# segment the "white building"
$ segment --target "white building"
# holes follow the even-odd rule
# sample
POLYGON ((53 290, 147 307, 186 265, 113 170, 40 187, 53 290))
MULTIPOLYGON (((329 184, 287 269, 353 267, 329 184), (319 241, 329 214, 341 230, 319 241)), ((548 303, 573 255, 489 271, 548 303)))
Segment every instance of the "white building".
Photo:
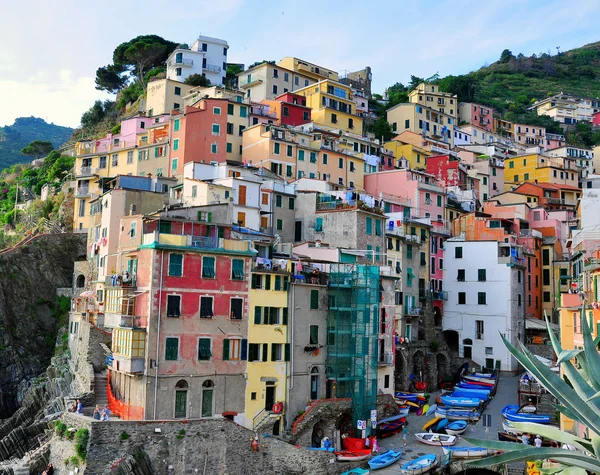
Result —
POLYGON ((463 129, 458 127, 455 127, 454 132, 454 145, 456 146, 467 145, 471 144, 471 140, 472 138, 470 133, 463 129))
POLYGON ((501 340, 500 334, 504 335, 513 345, 522 337, 525 314, 525 275, 521 247, 495 241, 466 241, 456 238, 445 241, 444 284, 449 300, 444 301, 443 322, 444 337, 447 342, 453 341, 461 357, 469 358, 479 365, 487 367, 499 367, 503 371, 517 371, 517 363, 501 340))
POLYGON ((226 74, 228 45, 226 41, 221 39, 203 36, 199 36, 195 43, 189 49, 177 48, 172 52, 167 61, 167 71, 166 75, 167 79, 184 82, 186 78, 193 74, 198 74, 205 75, 213 85, 220 85, 224 83, 224 79, 226 74))

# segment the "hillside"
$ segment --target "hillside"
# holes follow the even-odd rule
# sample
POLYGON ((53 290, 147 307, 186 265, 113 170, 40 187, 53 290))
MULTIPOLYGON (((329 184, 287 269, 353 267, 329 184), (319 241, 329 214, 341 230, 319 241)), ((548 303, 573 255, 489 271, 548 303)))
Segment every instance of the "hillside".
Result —
POLYGON ((50 141, 56 148, 69 140, 73 132, 73 129, 52 124, 48 124, 42 119, 34 117, 24 117, 15 119, 14 125, 0 127, 0 170, 17 163, 30 162, 31 158, 21 154, 20 151, 31 142, 35 140, 50 141))
POLYGON ((460 101, 472 101, 492 106, 502 113, 523 114, 527 106, 536 100, 561 92, 591 98, 600 98, 600 41, 558 54, 543 53, 527 57, 521 54, 515 55, 508 50, 503 51, 500 60, 476 71, 460 76, 449 76, 439 80, 441 89, 458 94, 460 101))

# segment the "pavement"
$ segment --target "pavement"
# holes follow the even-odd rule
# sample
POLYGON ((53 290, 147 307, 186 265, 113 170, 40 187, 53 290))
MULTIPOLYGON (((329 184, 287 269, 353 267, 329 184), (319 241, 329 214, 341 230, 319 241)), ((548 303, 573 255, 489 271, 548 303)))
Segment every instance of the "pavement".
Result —
MULTIPOLYGON (((442 447, 430 446, 419 442, 415 437, 414 433, 425 432, 421 429, 425 423, 435 416, 417 416, 412 410, 408 417, 407 447, 403 447, 402 434, 397 434, 379 441, 380 447, 390 449, 402 449, 404 453, 400 461, 393 465, 377 471, 376 473, 382 475, 401 474, 401 465, 426 454, 435 453, 438 457, 438 463, 444 458, 442 447)), ((487 438, 497 440, 497 430, 501 425, 503 418, 500 412, 507 404, 517 404, 517 392, 518 376, 501 376, 495 397, 489 403, 483 413, 491 415, 491 426, 486 433, 482 418, 475 424, 468 426, 466 431, 459 437, 454 447, 462 447, 472 445, 462 439, 465 437, 483 439, 487 438)), ((439 392, 431 393, 430 404, 434 403, 435 399, 439 392)))

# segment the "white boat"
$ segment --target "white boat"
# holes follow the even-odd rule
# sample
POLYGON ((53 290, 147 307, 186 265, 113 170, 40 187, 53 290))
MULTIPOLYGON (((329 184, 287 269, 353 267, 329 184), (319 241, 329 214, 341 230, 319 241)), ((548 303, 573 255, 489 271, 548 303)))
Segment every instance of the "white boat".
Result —
POLYGON ((402 473, 406 475, 419 475, 427 472, 437 465, 437 459, 435 454, 428 454, 406 463, 401 466, 402 473))
POLYGON ((504 432, 512 434, 520 435, 524 432, 514 427, 514 425, 509 421, 507 420, 502 423, 502 425, 504 432))
POLYGON ((417 439, 417 440, 423 443, 428 445, 441 446, 450 446, 456 444, 456 436, 443 434, 433 433, 418 433, 414 435, 417 439))
POLYGON ((452 458, 479 458, 484 457, 488 455, 493 454, 493 451, 487 449, 482 447, 442 447, 445 455, 450 453, 452 458))

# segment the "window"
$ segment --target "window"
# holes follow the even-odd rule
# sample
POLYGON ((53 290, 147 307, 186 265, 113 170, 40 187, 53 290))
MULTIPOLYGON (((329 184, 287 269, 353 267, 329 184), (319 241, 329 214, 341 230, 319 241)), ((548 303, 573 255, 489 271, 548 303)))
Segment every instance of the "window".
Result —
POLYGON ((372 218, 370 217, 366 217, 366 233, 367 235, 371 235, 372 233, 372 218))
POLYGON ((381 236, 382 234, 382 230, 381 221, 378 219, 376 219, 375 222, 375 233, 377 236, 381 236))
POLYGON ((247 117, 247 107, 245 106, 240 106, 240 117, 244 117, 243 118, 247 117))
POLYGON ((334 124, 338 123, 337 122, 337 114, 333 113, 331 115, 331 122, 334 124))
POLYGON ((282 109, 282 115, 287 117, 288 115, 289 117, 289 107, 285 106, 283 106, 282 109))
POLYGON ((425 252, 421 252, 420 255, 420 264, 421 266, 425 266, 427 263, 426 258, 426 254, 425 252))
POLYGON ((177 295, 167 295, 167 317, 177 318, 180 316, 181 296, 177 295))
POLYGON ((280 195, 276 195, 276 207, 282 207, 282 196, 280 195))
POLYGON ((478 292, 478 305, 486 305, 486 293, 484 292, 478 292))
POLYGON ((177 361, 178 359, 179 342, 179 338, 175 337, 166 337, 165 342, 165 360, 172 361, 177 361))
POLYGON ((349 118, 348 121, 348 127, 349 129, 353 129, 354 127, 353 119, 351 118, 349 118))
POLYGON ((183 254, 169 253, 169 267, 168 276, 182 276, 183 264, 183 254))
POLYGON ((196 198, 197 196, 197 185, 193 185, 192 188, 192 192, 191 194, 192 198, 196 198))
POLYGON ((280 344, 272 343, 271 346, 271 361, 281 361, 283 360, 282 347, 284 345, 280 344))
POLYGON ((476 339, 483 339, 484 333, 484 321, 480 320, 476 320, 476 339))
POLYGON ((105 156, 101 156, 99 159, 99 168, 102 169, 106 168, 107 166, 107 157, 105 156))
POLYGON ((486 269, 478 269, 478 281, 483 282, 481 281, 486 281, 486 269))
POLYGON ((303 120, 307 121, 310 120, 309 113, 308 111, 303 111, 303 120))
POLYGON ((274 144, 274 154, 280 155, 280 143, 276 142, 274 144))
POLYGON ((463 248, 461 247, 456 247, 455 250, 455 258, 462 258, 463 256, 463 248))
POLYGON ((177 95, 181 95, 181 88, 176 86, 174 89, 174 94, 177 95))
POLYGON ((209 279, 215 278, 215 257, 203 256, 202 261, 202 278, 211 278, 209 279))
POLYGON ((542 280, 542 285, 547 286, 551 285, 550 284, 550 270, 548 269, 543 269, 542 280))
POLYGON ((295 198, 290 197, 289 199, 288 197, 288 207, 290 210, 294 210, 295 208, 295 198))
POLYGON ((543 293, 543 302, 551 302, 551 293, 546 291, 544 292, 543 293))
POLYGON ((464 305, 465 303, 466 305, 466 293, 464 292, 459 292, 458 295, 458 304, 464 305))
POLYGON ((343 158, 339 157, 341 158, 338 158, 338 168, 343 169, 344 167, 344 162, 343 158))
POLYGON ((406 246, 407 254, 407 259, 412 259, 413 257, 413 250, 412 245, 408 245, 406 246))
POLYGON ((438 267, 441 271, 442 270, 444 269, 443 264, 444 260, 443 262, 443 259, 439 259, 439 262, 438 267))
POLYGON ((549 249, 544 249, 542 253, 543 265, 546 266, 550 265, 550 254, 549 249))
POLYGON ((220 135, 220 125, 218 124, 212 124, 212 134, 217 136, 220 135))
POLYGON ((173 108, 174 109, 178 110, 180 108, 180 104, 178 103, 174 103, 173 108))
POLYGON ((214 316, 213 309, 213 297, 201 296, 200 299, 200 318, 210 318, 214 316))
POLYGON ((322 161, 323 165, 327 165, 328 163, 328 156, 325 152, 323 155, 322 161))
POLYGON ((430 267, 430 273, 433 274, 435 273, 436 265, 436 259, 435 257, 431 257, 430 262, 431 260, 430 267))
POLYGON ((464 282, 465 280, 465 269, 458 269, 457 281, 464 282))
POLYGON ((309 330, 309 344, 312 345, 318 345, 319 343, 318 330, 319 329, 318 325, 310 325, 309 330))
POLYGON ((310 309, 313 310, 318 310, 319 308, 319 294, 318 290, 311 290, 310 295, 310 309))
POLYGON ((310 162, 313 163, 317 163, 317 157, 316 152, 310 152, 310 162))
POLYGON ((519 295, 516 297, 518 297, 517 302, 518 300, 518 306, 522 306, 522 296, 521 294, 517 294, 519 295))
POLYGON ((210 360, 212 355, 211 348, 211 338, 199 338, 198 343, 198 360, 203 361, 210 360))
POLYGON ((178 168, 178 159, 176 158, 175 157, 172 161, 172 171, 176 171, 178 168))
POLYGON ((276 85, 272 85, 272 92, 273 94, 277 94, 278 90, 278 86, 276 85))
POLYGON ((216 143, 212 143, 211 146, 211 153, 216 154, 218 153, 218 144, 216 143))
POLYGON ((182 74, 182 69, 183 68, 179 67, 175 69, 176 73, 176 76, 181 76, 182 74))

